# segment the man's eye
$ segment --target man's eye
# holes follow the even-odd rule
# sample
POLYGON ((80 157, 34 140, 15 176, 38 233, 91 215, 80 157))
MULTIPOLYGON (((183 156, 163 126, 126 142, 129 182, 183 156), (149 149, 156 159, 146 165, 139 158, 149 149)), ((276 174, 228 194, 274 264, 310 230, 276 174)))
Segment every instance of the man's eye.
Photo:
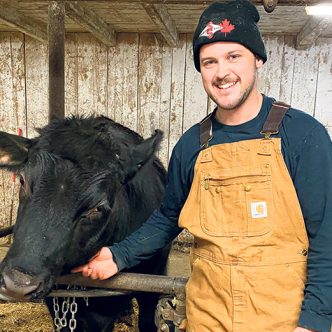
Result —
POLYGON ((237 59, 241 56, 238 54, 233 54, 229 56, 229 59, 232 61, 238 60, 237 59))
POLYGON ((206 60, 204 61, 203 61, 202 65, 206 68, 208 68, 212 66, 215 62, 216 61, 210 60, 206 60))

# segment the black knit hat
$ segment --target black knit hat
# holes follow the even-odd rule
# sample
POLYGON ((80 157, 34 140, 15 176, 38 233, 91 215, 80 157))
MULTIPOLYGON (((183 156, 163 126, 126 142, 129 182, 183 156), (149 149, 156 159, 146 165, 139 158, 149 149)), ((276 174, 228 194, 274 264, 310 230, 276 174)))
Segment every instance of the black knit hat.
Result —
POLYGON ((201 45, 212 43, 219 41, 228 41, 240 43, 247 48, 253 53, 261 58, 264 63, 267 59, 265 47, 259 30, 257 24, 260 18, 259 14, 255 6, 248 0, 228 0, 221 2, 215 2, 206 8, 202 14, 193 37, 193 47, 194 61, 196 69, 200 72, 200 64, 199 53, 201 45))

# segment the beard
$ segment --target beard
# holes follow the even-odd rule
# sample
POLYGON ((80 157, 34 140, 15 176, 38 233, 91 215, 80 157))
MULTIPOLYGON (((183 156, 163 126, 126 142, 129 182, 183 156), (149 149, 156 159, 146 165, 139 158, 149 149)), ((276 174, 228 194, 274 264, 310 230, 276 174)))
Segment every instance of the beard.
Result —
MULTIPOLYGON (((228 102, 226 101, 227 97, 224 98, 219 96, 216 96, 212 93, 208 93, 209 97, 216 103, 219 109, 227 111, 232 111, 240 107, 247 99, 250 95, 254 88, 256 83, 256 74, 255 72, 253 79, 244 91, 241 91, 239 97, 235 99, 228 102), (225 99, 224 103, 223 99, 225 99)), ((226 84, 232 82, 229 80, 223 80, 221 81, 212 82, 214 86, 217 86, 221 84, 226 84)), ((238 81, 241 82, 239 78, 238 77, 238 81)))

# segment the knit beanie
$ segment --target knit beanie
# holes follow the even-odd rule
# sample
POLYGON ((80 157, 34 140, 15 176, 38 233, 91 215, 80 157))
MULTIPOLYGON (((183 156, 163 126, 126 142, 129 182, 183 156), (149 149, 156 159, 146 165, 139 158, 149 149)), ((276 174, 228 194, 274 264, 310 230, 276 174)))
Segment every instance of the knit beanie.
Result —
POLYGON ((194 61, 196 69, 200 72, 200 63, 199 54, 201 45, 222 41, 236 42, 241 44, 247 48, 253 53, 261 58, 264 63, 267 59, 265 47, 259 30, 257 24, 260 18, 259 14, 255 6, 248 0, 226 0, 222 2, 214 2, 205 9, 200 18, 193 37, 193 49, 194 61))

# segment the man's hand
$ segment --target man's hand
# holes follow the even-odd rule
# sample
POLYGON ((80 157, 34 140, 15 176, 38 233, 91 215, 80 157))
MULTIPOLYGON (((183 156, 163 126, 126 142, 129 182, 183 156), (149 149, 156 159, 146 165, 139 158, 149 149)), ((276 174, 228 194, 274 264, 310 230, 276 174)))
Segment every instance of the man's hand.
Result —
POLYGON ((298 327, 293 331, 296 332, 315 332, 317 331, 306 329, 307 328, 298 327))
POLYGON ((72 269, 71 272, 75 273, 78 272, 82 272, 82 276, 89 277, 92 279, 97 279, 102 280, 107 279, 114 275, 118 272, 118 268, 113 259, 113 255, 109 248, 103 246, 100 251, 96 255, 91 258, 87 264, 77 267, 72 269))

